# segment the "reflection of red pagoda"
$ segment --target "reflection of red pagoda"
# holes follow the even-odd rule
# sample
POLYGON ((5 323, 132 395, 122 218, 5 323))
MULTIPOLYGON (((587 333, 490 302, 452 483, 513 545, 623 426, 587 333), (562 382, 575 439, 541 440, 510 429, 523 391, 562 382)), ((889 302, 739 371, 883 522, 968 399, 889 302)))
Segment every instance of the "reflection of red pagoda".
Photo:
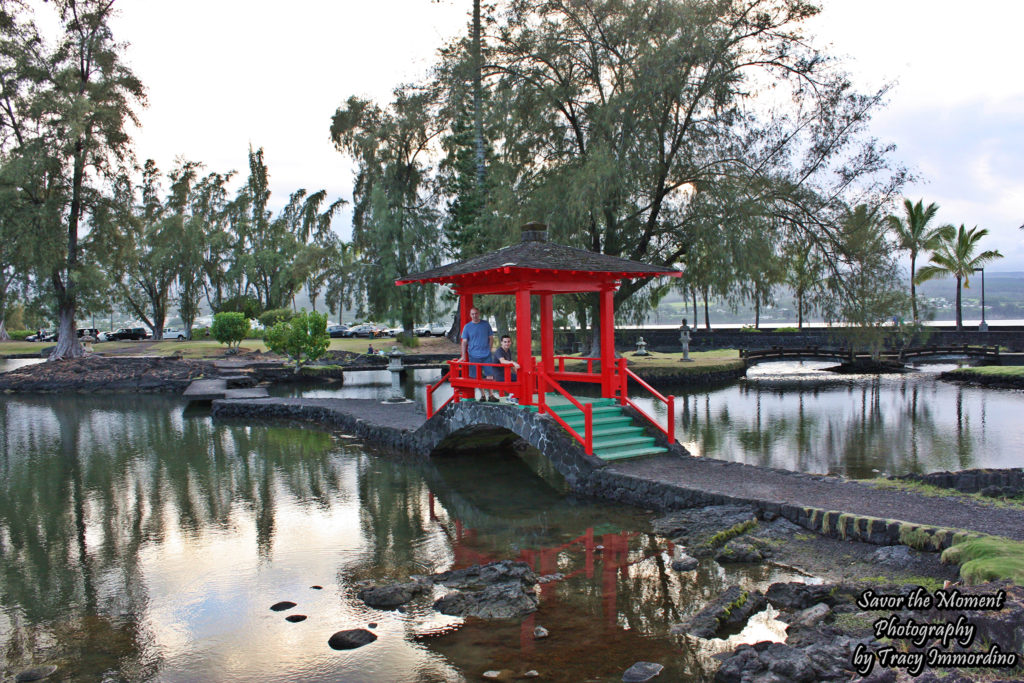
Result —
MULTIPOLYGON (((559 556, 566 552, 584 552, 583 566, 541 585, 541 599, 551 599, 557 582, 583 574, 590 580, 595 577, 595 565, 600 565, 602 612, 607 628, 617 628, 617 586, 619 578, 628 578, 631 566, 646 559, 651 554, 629 561, 629 542, 639 532, 622 532, 604 533, 595 537, 593 527, 589 527, 585 533, 560 545, 541 548, 524 549, 514 558, 499 558, 491 552, 478 550, 477 530, 463 526, 461 521, 454 519, 455 534, 450 538, 454 555, 453 569, 457 569, 507 559, 525 562, 539 575, 548 576, 559 572, 559 556)), ((521 623, 520 644, 524 652, 530 652, 534 646, 535 615, 531 614, 521 623)), ((430 520, 437 520, 434 495, 429 494, 430 520)), ((674 549, 674 545, 669 541, 666 549, 671 553, 674 549)))

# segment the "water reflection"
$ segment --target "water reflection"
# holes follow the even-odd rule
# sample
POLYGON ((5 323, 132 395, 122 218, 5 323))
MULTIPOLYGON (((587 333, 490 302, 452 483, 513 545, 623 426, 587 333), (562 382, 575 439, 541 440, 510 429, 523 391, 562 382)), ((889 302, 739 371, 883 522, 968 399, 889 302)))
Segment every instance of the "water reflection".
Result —
POLYGON ((765 567, 726 569, 709 562, 693 575, 670 570, 673 546, 648 532, 644 513, 630 508, 577 503, 533 473, 515 452, 485 452, 431 463, 372 457, 361 444, 306 427, 262 426, 184 416, 180 402, 160 397, 4 397, 0 407, 0 678, 39 662, 58 664, 66 678, 147 681, 236 680, 411 681, 460 680, 506 664, 517 671, 535 668, 573 680, 616 677, 638 658, 665 662, 675 678, 705 675, 707 655, 668 635, 669 625, 734 583, 751 586, 792 577, 784 571, 765 567), (403 613, 371 610, 354 597, 354 582, 367 577, 402 577, 502 558, 524 559, 542 573, 564 576, 543 586, 540 611, 523 623, 481 624, 436 614, 427 599, 403 613), (332 651, 325 642, 336 630, 364 627, 374 621, 378 642, 347 654, 332 651), (309 619, 293 625, 267 608, 287 598, 309 619), (547 643, 533 641, 532 625, 544 623, 559 633, 547 643), (607 656, 594 663, 593 642, 607 646, 607 656))
POLYGON ((960 386, 939 381, 935 371, 888 376, 861 376, 837 378, 819 369, 828 364, 782 363, 756 367, 747 380, 727 388, 678 396, 677 437, 693 454, 806 472, 835 473, 858 477, 983 467, 1020 467, 1019 453, 1024 443, 1024 427, 1017 416, 1024 413, 1024 394, 960 386))

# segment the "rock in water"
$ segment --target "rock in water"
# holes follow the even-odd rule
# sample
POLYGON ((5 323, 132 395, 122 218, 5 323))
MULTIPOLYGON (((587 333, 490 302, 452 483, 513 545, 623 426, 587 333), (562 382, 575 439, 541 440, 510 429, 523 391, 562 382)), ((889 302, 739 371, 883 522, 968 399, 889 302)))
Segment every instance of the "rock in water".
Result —
POLYGON ((269 608, 273 611, 282 611, 290 609, 296 606, 296 603, 289 601, 281 601, 276 603, 269 608))
POLYGON ((307 619, 306 615, 297 614, 293 614, 286 617, 286 621, 293 623, 297 623, 303 621, 307 619))
POLYGON ((623 683, 643 683, 651 680, 660 675, 664 667, 661 664, 641 661, 637 662, 624 672, 622 679, 623 683))
POLYGON ((343 650, 354 649, 368 644, 373 642, 377 639, 376 635, 364 629, 351 629, 337 632, 330 637, 328 643, 331 648, 337 650, 343 650))
POLYGON ((13 679, 18 683, 26 683, 45 679, 57 671, 57 666, 50 665, 35 667, 21 671, 13 679))
POLYGON ((539 639, 548 638, 549 634, 548 630, 542 626, 537 626, 534 630, 534 638, 539 639))
POLYGON ((380 609, 393 609, 410 601, 415 597, 430 590, 431 585, 429 581, 421 580, 415 580, 404 583, 396 583, 380 586, 369 585, 360 589, 357 593, 357 597, 363 601, 368 606, 380 609))
POLYGON ((434 603, 434 608, 444 614, 465 617, 472 616, 485 619, 505 619, 518 618, 535 611, 538 605, 538 600, 532 589, 527 589, 519 580, 487 586, 480 590, 455 591, 443 597, 434 603))
POLYGON ((681 554, 678 558, 673 561, 671 566, 673 570, 682 572, 689 571, 696 569, 700 561, 686 554, 681 554))

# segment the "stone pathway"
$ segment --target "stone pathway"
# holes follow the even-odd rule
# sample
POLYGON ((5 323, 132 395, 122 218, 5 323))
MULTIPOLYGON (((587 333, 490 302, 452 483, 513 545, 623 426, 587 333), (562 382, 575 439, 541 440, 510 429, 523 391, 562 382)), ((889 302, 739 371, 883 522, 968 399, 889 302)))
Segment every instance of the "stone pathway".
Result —
MULTIPOLYGON (((768 510, 782 506, 814 509, 904 522, 931 527, 947 527, 1003 536, 1024 541, 1024 509, 1017 507, 999 507, 961 496, 931 497, 912 492, 880 488, 825 475, 811 475, 718 460, 667 454, 630 460, 617 461, 597 470, 606 482, 601 485, 605 491, 614 490, 616 480, 636 490, 660 488, 683 500, 706 500, 716 497, 728 502, 751 503, 768 510)), ((214 404, 214 413, 299 419, 339 426, 369 441, 396 448, 407 448, 417 440, 420 429, 427 422, 422 406, 417 403, 387 405, 375 400, 335 399, 295 399, 219 401, 214 404)), ((637 500, 638 504, 655 507, 655 503, 637 500)))

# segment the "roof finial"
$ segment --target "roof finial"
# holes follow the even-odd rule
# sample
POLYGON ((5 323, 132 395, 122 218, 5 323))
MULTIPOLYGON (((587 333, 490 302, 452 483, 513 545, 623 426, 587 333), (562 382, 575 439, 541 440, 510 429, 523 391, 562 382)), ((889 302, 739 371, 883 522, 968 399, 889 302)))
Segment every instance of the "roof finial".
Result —
POLYGON ((521 242, 527 242, 534 241, 543 242, 547 242, 547 225, 540 222, 530 222, 521 226, 521 242))

